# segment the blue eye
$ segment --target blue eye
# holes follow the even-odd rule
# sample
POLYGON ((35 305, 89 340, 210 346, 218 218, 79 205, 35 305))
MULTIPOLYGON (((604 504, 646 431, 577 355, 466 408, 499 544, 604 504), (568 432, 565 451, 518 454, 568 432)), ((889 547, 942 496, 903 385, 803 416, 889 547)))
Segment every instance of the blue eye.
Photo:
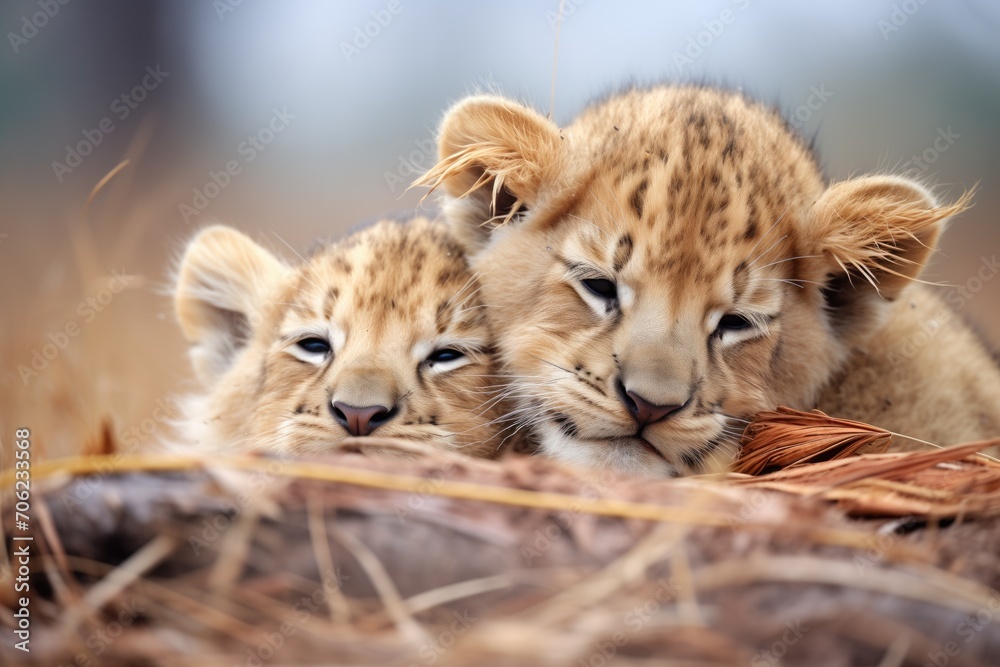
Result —
POLYGON ((586 279, 581 281, 584 286, 588 291, 602 299, 610 301, 617 299, 617 288, 614 282, 606 279, 586 279))
POLYGON ((753 324, 743 316, 735 314, 727 314, 721 318, 717 326, 716 333, 720 334, 726 331, 740 331, 752 328, 753 324))
POLYGON ((434 350, 427 358, 426 361, 430 363, 441 363, 456 360, 465 356, 463 353, 457 350, 448 348, 434 350))
POLYGON ((331 350, 329 343, 325 340, 320 338, 312 337, 301 340, 296 343, 300 349, 312 354, 328 354, 331 350))

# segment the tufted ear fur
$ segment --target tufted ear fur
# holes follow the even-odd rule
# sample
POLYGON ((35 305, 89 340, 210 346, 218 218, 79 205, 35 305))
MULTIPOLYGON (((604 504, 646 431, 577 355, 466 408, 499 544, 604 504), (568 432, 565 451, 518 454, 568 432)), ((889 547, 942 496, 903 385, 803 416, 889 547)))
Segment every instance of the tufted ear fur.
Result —
POLYGON ((560 136, 558 127, 536 111, 497 96, 480 95, 468 98, 455 105, 443 119, 438 140, 439 162, 413 185, 429 185, 432 190, 442 185, 449 198, 449 218, 459 221, 461 236, 475 248, 482 244, 494 229, 535 205, 541 186, 556 167, 560 153, 560 136))
POLYGON ((823 292, 835 322, 848 324, 876 308, 880 301, 893 301, 903 289, 918 277, 934 249, 947 219, 967 208, 972 192, 967 193, 954 204, 939 205, 929 191, 914 181, 896 176, 869 176, 832 184, 812 207, 809 214, 808 231, 813 247, 809 254, 819 256, 812 264, 818 281, 824 284, 823 292))
POLYGON ((207 384, 214 382, 225 372, 238 352, 245 346, 261 316, 263 306, 271 296, 271 292, 284 275, 287 268, 280 260, 245 235, 231 228, 218 225, 203 229, 188 245, 181 261, 174 290, 175 311, 184 335, 191 344, 192 363, 200 379, 207 384))

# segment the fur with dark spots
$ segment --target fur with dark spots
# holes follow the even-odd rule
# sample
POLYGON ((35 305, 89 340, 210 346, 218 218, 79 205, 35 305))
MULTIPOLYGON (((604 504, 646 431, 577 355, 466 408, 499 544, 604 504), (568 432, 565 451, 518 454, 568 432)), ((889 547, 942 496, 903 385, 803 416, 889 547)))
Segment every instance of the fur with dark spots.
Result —
POLYGON ((334 307, 339 297, 339 289, 336 287, 330 287, 328 290, 325 298, 323 311, 324 319, 329 320, 332 318, 334 307))
POLYGON ((776 372, 782 359, 783 347, 784 342, 783 338, 779 335, 772 351, 769 363, 772 372, 776 372))
POLYGON ((451 309, 449 301, 445 300, 440 303, 436 311, 435 318, 436 331, 440 334, 445 332, 447 330, 451 314, 451 309))
POLYGON ((576 437, 579 432, 579 428, 575 422, 565 414, 559 413, 553 413, 552 416, 553 421, 557 424, 560 431, 561 432, 568 437, 576 437))
POLYGON ((629 234, 625 234, 619 237, 614 253, 613 262, 613 270, 617 273, 621 271, 631 258, 634 248, 633 238, 629 234))
POLYGON ((589 373, 584 372, 584 374, 578 374, 577 379, 601 395, 608 395, 605 389, 596 379, 592 380, 589 376, 589 373))
POLYGON ((707 457, 721 445, 718 439, 713 439, 706 443, 706 445, 700 448, 686 451, 681 454, 681 460, 689 469, 696 470, 701 469, 707 457))
POLYGON ((747 286, 749 281, 748 267, 745 261, 742 261, 733 272, 733 277, 732 282, 734 291, 733 298, 734 302, 738 302, 747 286))
POLYGON ((635 189, 630 198, 631 205, 636 214, 637 218, 642 218, 645 204, 645 195, 649 185, 648 178, 644 178, 635 189))
POLYGON ((686 451, 681 454, 681 459, 685 466, 686 466, 690 469, 696 469, 703 460, 703 456, 696 450, 691 451, 686 451))
POLYGON ((758 232, 758 225, 759 211, 757 202, 753 193, 749 194, 747 202, 748 211, 747 224, 747 228, 744 234, 743 239, 750 240, 755 238, 758 232))
POLYGON ((422 249, 420 249, 415 252, 409 263, 412 269, 415 273, 419 273, 422 270, 424 262, 426 258, 426 252, 422 249))
POLYGON ((335 269, 339 270, 348 275, 352 273, 353 268, 352 264, 348 262, 345 258, 338 256, 334 256, 331 261, 335 269))
POLYGON ((442 270, 437 277, 437 284, 441 286, 445 286, 456 281, 463 276, 464 271, 457 267, 450 267, 442 270))
POLYGON ((721 153, 721 160, 724 164, 727 160, 732 160, 735 150, 735 138, 731 135, 730 135, 721 153))
POLYGON ((716 203, 716 208, 719 213, 724 213, 728 209, 730 202, 730 195, 726 192, 721 193, 717 202, 716 203))

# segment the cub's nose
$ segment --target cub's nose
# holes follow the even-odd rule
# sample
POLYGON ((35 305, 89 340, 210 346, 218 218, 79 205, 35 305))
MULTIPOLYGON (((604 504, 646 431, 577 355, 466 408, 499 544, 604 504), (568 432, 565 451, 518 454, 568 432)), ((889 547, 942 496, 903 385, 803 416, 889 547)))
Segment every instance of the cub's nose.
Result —
POLYGON ((646 426, 663 420, 682 409, 685 405, 681 404, 655 405, 637 393, 626 389, 623 383, 619 380, 616 384, 617 391, 620 399, 641 429, 646 426))
POLYGON ((394 408, 389 408, 379 405, 360 407, 353 406, 337 401, 332 403, 332 412, 335 420, 353 436, 367 436, 378 427, 392 419, 398 411, 394 408))

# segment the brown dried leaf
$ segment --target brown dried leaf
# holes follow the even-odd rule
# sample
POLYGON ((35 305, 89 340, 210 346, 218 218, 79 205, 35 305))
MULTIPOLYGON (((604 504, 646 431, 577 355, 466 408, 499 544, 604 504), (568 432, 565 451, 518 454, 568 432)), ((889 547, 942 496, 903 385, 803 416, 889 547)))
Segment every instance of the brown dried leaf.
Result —
POLYGON ((891 442, 892 433, 865 423, 831 417, 818 410, 804 412, 781 406, 777 410, 759 413, 745 431, 740 456, 735 465, 734 472, 756 475, 817 462, 837 459, 855 455, 860 452, 884 452, 891 442))

